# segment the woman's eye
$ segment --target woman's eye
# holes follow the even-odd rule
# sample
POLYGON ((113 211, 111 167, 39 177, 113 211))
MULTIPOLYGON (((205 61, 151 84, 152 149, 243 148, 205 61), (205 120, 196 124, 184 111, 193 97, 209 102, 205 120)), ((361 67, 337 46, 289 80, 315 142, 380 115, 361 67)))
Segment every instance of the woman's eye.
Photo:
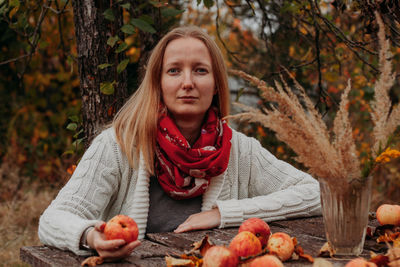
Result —
POLYGON ((178 73, 178 69, 176 68, 172 68, 168 70, 167 73, 171 74, 175 74, 178 73))
POLYGON ((197 71, 196 72, 204 74, 208 72, 207 69, 203 68, 199 68, 195 70, 197 71))

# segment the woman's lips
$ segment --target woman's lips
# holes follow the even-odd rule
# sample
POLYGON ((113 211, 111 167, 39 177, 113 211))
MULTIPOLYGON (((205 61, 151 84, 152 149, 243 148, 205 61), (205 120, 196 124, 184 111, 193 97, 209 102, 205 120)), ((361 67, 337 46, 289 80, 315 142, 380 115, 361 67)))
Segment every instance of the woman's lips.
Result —
POLYGON ((178 97, 178 99, 197 99, 197 97, 191 96, 180 96, 182 97, 178 97))

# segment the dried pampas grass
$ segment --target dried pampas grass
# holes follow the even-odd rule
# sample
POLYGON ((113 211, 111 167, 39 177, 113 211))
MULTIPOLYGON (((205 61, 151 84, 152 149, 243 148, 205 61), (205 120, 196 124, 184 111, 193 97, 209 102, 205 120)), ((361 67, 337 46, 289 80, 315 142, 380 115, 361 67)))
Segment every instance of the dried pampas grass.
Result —
MULTIPOLYGON (((296 95, 281 76, 281 83, 275 81, 275 87, 268 86, 264 81, 238 70, 231 70, 230 72, 250 82, 260 90, 262 98, 271 104, 269 108, 259 109, 236 103, 244 112, 227 117, 241 121, 256 122, 274 131, 278 139, 286 143, 297 155, 296 160, 306 166, 314 177, 325 180, 334 185, 343 186, 354 180, 363 177, 363 173, 352 132, 348 109, 349 102, 348 97, 351 90, 351 84, 350 80, 342 94, 339 109, 334 120, 331 134, 321 116, 314 106, 314 104, 306 94, 304 89, 287 70, 285 70, 293 82, 296 90, 296 95)), ((379 66, 381 73, 379 78, 375 84, 375 97, 372 103, 373 111, 371 115, 374 124, 373 135, 374 139, 373 150, 374 158, 380 153, 379 149, 385 147, 389 136, 393 134, 400 122, 400 105, 391 108, 390 99, 388 93, 394 82, 395 75, 392 73, 389 42, 385 39, 384 25, 378 14, 376 14, 379 26, 380 62, 379 66)))

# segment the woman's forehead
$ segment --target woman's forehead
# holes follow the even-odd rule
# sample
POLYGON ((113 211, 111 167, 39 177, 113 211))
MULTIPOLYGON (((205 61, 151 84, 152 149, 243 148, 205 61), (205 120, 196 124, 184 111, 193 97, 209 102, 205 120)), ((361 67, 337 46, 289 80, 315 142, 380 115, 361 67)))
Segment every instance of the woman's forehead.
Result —
POLYGON ((204 43, 204 42, 196 38, 190 37, 185 37, 176 39, 170 41, 166 47, 164 54, 164 55, 172 53, 179 53, 181 54, 187 52, 196 52, 205 53, 209 54, 209 51, 207 47, 204 43))

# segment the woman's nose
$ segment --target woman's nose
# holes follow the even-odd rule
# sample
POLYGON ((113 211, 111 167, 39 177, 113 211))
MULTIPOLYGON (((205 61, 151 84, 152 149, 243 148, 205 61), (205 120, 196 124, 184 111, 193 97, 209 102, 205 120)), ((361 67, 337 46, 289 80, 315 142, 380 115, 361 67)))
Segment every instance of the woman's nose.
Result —
POLYGON ((193 83, 193 79, 191 71, 185 71, 184 73, 183 84, 183 88, 186 89, 192 89, 194 85, 193 83))

